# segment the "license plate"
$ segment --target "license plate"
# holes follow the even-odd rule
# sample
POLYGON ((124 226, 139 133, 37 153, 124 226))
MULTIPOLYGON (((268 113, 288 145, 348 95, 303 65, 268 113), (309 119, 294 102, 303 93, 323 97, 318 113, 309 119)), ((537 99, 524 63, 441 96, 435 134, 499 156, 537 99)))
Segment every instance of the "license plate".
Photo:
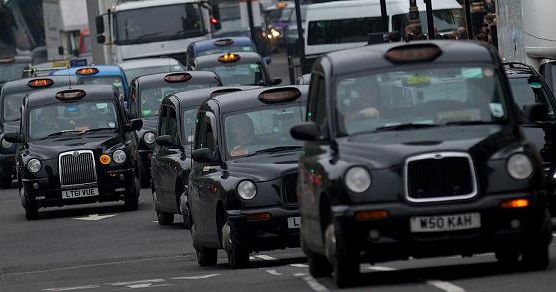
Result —
POLYGON ((98 194, 98 189, 96 188, 85 188, 87 189, 69 190, 62 191, 62 198, 65 199, 79 198, 97 196, 98 194))
POLYGON ((480 213, 469 213, 467 214, 459 214, 453 215, 435 216, 413 217, 410 220, 410 227, 412 232, 431 232, 452 231, 479 228, 481 227, 480 213))
POLYGON ((288 218, 288 228, 293 229, 295 229, 300 228, 301 218, 302 217, 292 217, 288 218))

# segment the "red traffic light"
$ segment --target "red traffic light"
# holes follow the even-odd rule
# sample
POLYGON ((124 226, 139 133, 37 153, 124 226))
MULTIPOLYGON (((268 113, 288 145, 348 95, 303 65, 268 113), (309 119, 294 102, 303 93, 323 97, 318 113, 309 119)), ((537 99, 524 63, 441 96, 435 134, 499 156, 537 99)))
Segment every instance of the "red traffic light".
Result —
POLYGON ((210 19, 210 23, 212 24, 216 24, 220 21, 214 17, 211 17, 210 19))

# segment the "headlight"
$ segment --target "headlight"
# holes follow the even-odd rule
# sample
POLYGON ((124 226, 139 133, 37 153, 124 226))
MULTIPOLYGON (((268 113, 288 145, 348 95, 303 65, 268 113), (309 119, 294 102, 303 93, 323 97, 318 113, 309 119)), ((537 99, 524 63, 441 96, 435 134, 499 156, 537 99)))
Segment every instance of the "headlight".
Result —
POLYGON ((529 157, 521 153, 512 155, 508 160, 507 165, 507 170, 511 177, 517 180, 523 180, 529 178, 532 174, 534 169, 533 164, 529 157))
POLYGON ((28 170, 32 173, 37 173, 41 168, 41 164, 40 160, 36 159, 32 159, 28 161, 27 166, 28 170))
POLYGON ((361 193, 365 191, 370 187, 371 183, 371 178, 369 172, 365 168, 358 166, 350 168, 345 175, 345 183, 349 190, 356 193, 361 193))
POLYGON ((113 161, 119 164, 120 164, 126 161, 127 156, 125 152, 122 150, 116 150, 112 155, 112 157, 113 161))
POLYGON ((257 192, 256 185, 252 182, 248 180, 244 180, 238 184, 237 191, 239 195, 242 199, 248 200, 253 199, 256 195, 257 192))
POLYGON ((146 144, 153 144, 155 142, 156 136, 153 132, 147 132, 143 135, 143 139, 146 144))
POLYGON ((4 139, 2 139, 1 144, 3 148, 11 148, 13 145, 13 143, 9 142, 4 139))

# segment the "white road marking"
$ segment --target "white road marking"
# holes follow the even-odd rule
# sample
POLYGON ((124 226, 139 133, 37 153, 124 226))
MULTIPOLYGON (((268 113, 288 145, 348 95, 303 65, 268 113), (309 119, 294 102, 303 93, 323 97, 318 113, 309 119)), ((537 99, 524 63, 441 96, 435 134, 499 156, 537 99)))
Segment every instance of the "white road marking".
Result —
POLYGON ((139 284, 127 285, 126 287, 130 288, 131 289, 151 288, 169 286, 173 285, 171 284, 157 284, 149 283, 145 283, 143 284, 139 284))
POLYGON ((329 291, 326 287, 319 283, 317 280, 310 276, 307 276, 302 279, 309 285, 309 287, 315 291, 320 292, 325 292, 329 291))
POLYGON ((272 275, 279 276, 283 274, 275 270, 266 270, 266 272, 272 275))
POLYGON ((175 277, 174 277, 170 279, 177 280, 188 280, 205 279, 215 277, 221 275, 219 274, 209 274, 205 275, 197 276, 193 276, 175 277))
POLYGON ((276 261, 279 259, 266 255, 256 255, 255 257, 263 260, 270 261, 276 261))
POLYGON ((300 268, 308 268, 309 266, 305 264, 290 264, 290 266, 300 268))
POLYGON ((371 266, 366 269, 377 271, 392 271, 397 270, 397 269, 389 267, 379 266, 371 266))
POLYGON ((105 283, 108 285, 117 286, 126 286, 140 284, 158 283, 166 281, 163 279, 150 279, 146 280, 140 280, 124 282, 109 283, 105 283))
POLYGON ((430 280, 426 282, 428 284, 444 291, 449 292, 462 292, 466 291, 464 289, 453 284, 449 282, 434 280, 430 280))
POLYGON ((556 237, 556 233, 553 233, 553 237, 556 237))
POLYGON ((117 214, 105 215, 94 214, 84 217, 73 218, 73 219, 87 221, 96 221, 100 220, 117 216, 117 214))
POLYGON ((93 285, 79 286, 74 287, 56 288, 52 288, 42 289, 42 291, 48 292, 52 292, 69 291, 78 290, 93 289, 100 288, 101 286, 97 284, 91 284, 93 285))
POLYGON ((306 273, 296 273, 292 275, 295 277, 303 277, 307 275, 306 273))

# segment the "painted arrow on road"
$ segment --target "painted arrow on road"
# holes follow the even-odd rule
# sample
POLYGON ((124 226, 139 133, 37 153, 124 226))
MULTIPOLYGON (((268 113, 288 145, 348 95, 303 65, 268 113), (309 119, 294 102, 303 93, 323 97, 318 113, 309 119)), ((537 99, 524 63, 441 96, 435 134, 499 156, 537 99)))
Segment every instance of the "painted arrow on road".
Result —
POLYGON ((118 215, 116 214, 108 215, 104 215, 94 214, 86 217, 82 217, 74 218, 72 219, 87 221, 98 221, 103 219, 110 218, 118 215))

